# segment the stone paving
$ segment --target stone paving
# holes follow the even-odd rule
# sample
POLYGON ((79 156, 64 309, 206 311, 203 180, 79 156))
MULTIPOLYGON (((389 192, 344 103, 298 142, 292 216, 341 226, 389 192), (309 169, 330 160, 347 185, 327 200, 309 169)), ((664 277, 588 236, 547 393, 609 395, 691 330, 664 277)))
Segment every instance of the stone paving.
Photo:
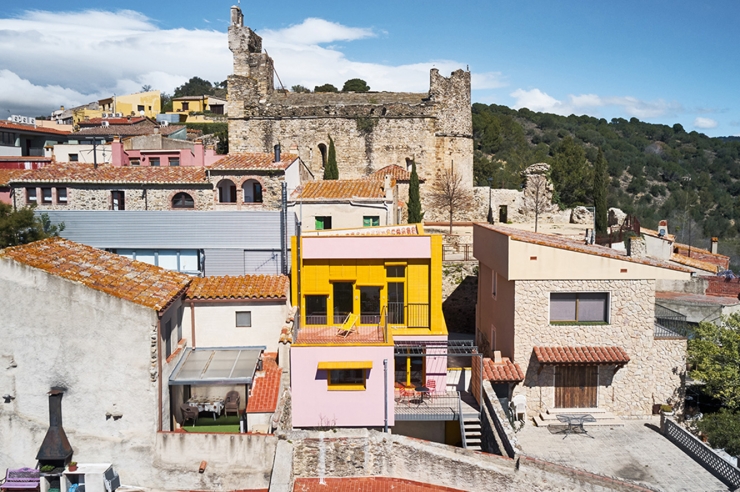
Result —
POLYGON ((624 420, 624 427, 587 427, 588 436, 580 434, 555 434, 545 427, 535 427, 530 420, 516 436, 525 454, 555 463, 574 467, 590 472, 633 481, 651 488, 668 492, 701 492, 728 491, 727 486, 658 432, 660 422, 658 417, 645 420, 624 420))

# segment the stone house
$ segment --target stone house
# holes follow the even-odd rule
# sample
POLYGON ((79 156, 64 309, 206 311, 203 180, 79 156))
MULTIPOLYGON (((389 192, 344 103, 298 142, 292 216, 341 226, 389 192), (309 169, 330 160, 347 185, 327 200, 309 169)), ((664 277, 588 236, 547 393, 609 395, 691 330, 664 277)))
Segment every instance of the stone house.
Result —
POLYGON ((357 180, 334 180, 310 181, 294 192, 288 204, 289 210, 297 214, 304 230, 347 229, 366 227, 394 225, 399 222, 398 188, 395 181, 388 174, 383 181, 367 179, 357 180))
MULTIPOLYGON (((688 281, 691 271, 681 266, 635 254, 631 256, 603 247, 543 234, 484 224, 474 224, 474 255, 480 262, 477 308, 476 337, 479 349, 487 355, 507 357, 521 368, 525 376, 522 384, 514 387, 513 395, 525 395, 530 416, 571 408, 582 408, 628 417, 638 417, 652 414, 655 405, 667 403, 679 404, 686 367, 686 338, 660 327, 655 311, 656 283, 663 280, 688 281)), ((496 388, 510 398, 509 387, 496 388)))
POLYGON ((457 70, 448 77, 440 75, 438 69, 430 69, 430 91, 421 93, 370 92, 362 93, 292 93, 274 88, 274 62, 262 48, 262 38, 243 24, 243 13, 237 5, 231 10, 231 24, 229 28, 229 48, 233 53, 234 67, 229 79, 227 110, 229 117, 229 149, 238 152, 266 152, 278 143, 304 161, 315 176, 320 176, 328 157, 329 137, 334 140, 340 177, 344 179, 362 178, 389 164, 400 165, 403 169, 415 159, 420 177, 429 181, 436 179, 439 171, 454 164, 466 187, 473 188, 473 152, 470 71, 457 70))

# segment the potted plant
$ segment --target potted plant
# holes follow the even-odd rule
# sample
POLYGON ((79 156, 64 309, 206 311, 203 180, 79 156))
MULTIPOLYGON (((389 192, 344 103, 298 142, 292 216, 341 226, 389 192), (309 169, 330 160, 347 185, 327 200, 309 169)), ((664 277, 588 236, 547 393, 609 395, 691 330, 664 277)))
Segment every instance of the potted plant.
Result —
POLYGON ((673 416, 674 414, 672 405, 668 404, 662 404, 660 408, 661 413, 666 416, 673 416))
POLYGON ((68 466, 68 470, 71 472, 77 471, 77 462, 75 461, 71 461, 68 466))

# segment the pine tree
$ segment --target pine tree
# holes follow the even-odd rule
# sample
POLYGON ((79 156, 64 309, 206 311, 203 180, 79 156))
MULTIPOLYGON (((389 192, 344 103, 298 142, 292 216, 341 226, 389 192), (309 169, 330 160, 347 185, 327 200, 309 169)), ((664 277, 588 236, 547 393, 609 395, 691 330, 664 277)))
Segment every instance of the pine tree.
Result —
POLYGON ((329 141, 330 141, 326 166, 325 165, 323 180, 335 180, 339 179, 339 175, 337 163, 336 158, 336 152, 333 140, 329 135, 329 141))
POLYGON ((422 212, 420 199, 419 186, 419 180, 416 168, 415 159, 412 163, 412 168, 409 183, 408 221, 409 224, 422 223, 424 213, 422 212))
POLYGON ((609 179, 606 160, 600 148, 598 154, 594 167, 593 186, 593 191, 595 215, 595 228, 597 233, 605 234, 607 231, 607 187, 609 179))

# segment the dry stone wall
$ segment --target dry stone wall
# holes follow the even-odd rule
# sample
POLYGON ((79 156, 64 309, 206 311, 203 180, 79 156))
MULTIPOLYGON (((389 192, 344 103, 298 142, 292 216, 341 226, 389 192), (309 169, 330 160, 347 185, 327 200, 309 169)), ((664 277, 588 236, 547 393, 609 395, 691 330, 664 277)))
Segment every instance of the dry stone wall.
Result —
POLYGON ((686 365, 686 340, 655 340, 654 333, 655 280, 601 280, 597 281, 515 281, 516 304, 515 317, 515 360, 525 373, 525 381, 514 389, 514 394, 524 394, 527 398, 527 409, 531 416, 554 407, 554 366, 540 366, 533 353, 533 346, 618 346, 624 348, 631 361, 619 369, 612 365, 599 366, 598 406, 623 417, 641 417, 652 413, 653 405, 669 402, 676 404, 681 400, 683 379, 686 365), (549 321, 550 292, 610 292, 610 322, 605 325, 551 325, 549 321))

